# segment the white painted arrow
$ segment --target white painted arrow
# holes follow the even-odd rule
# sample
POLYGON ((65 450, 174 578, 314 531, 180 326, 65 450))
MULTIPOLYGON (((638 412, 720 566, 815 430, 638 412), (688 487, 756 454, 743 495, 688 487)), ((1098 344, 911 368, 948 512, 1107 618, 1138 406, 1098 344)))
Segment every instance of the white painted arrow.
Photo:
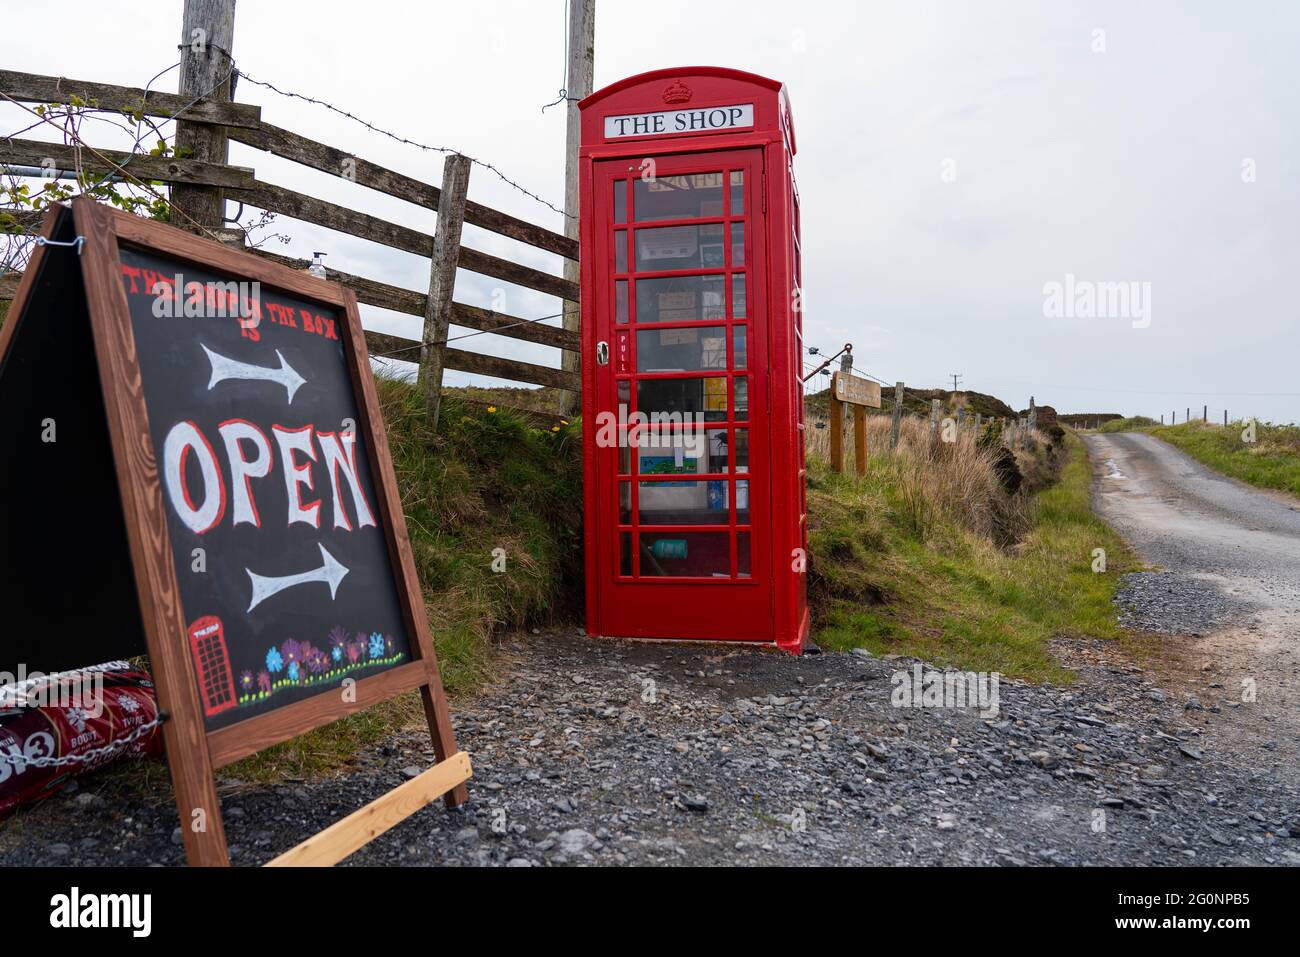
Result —
POLYGON ((211 363, 211 375, 208 387, 209 391, 221 382, 234 379, 247 380, 262 380, 276 382, 284 386, 291 404, 296 392, 306 381, 288 363, 280 352, 275 350, 280 362, 280 369, 257 366, 223 356, 210 350, 207 346, 200 343, 211 363))
POLYGON ((329 584, 332 601, 335 597, 341 580, 348 574, 349 570, 335 559, 323 546, 318 544, 323 560, 322 566, 313 570, 293 575, 271 577, 259 575, 246 568, 252 584, 251 602, 247 610, 250 612, 263 601, 282 591, 300 585, 315 582, 321 582, 329 584))

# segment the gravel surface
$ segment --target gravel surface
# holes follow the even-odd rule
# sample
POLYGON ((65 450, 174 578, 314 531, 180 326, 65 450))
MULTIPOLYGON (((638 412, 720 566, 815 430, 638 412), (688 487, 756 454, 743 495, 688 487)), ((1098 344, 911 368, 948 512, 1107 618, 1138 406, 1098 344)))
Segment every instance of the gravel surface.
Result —
MULTIPOLYGON (((1228 690, 1193 703, 1157 689, 1144 671, 1116 659, 1113 644, 1065 642, 1057 650, 1080 674, 1070 689, 1001 681, 997 717, 983 718, 971 708, 894 708, 892 675, 913 663, 843 653, 789 657, 757 648, 597 641, 559 632, 505 640, 499 678, 483 693, 452 708, 460 743, 476 764, 469 806, 451 813, 439 805, 426 808, 349 859, 355 864, 552 866, 566 864, 1300 864, 1298 793, 1266 770, 1204 745, 1206 724, 1228 719, 1234 702, 1228 690)), ((142 796, 102 775, 13 819, 0 834, 0 864, 108 865, 183 862, 168 789, 142 796)), ((220 782, 226 825, 235 864, 259 864, 429 764, 427 738, 411 731, 363 753, 347 773, 326 781, 251 787, 230 779, 220 782)))
MULTIPOLYGON (((1062 639, 1053 650, 1078 676, 1069 688, 1001 681, 997 715, 956 707, 894 707, 895 676, 915 663, 842 653, 791 657, 756 647, 588 640, 567 630, 502 640, 493 684, 472 698, 452 702, 458 740, 476 765, 467 807, 428 807, 348 859, 354 864, 552 866, 568 864, 1300 864, 1299 664, 1295 652, 1300 593, 1300 511, 1287 501, 1239 487, 1146 435, 1091 436, 1099 510, 1159 569, 1129 577, 1119 598, 1127 622, 1156 632, 1137 666, 1116 643, 1062 639)), ((75 866, 184 863, 176 815, 166 783, 142 792, 136 775, 102 773, 0 825, 0 867, 53 862, 75 866)), ((258 785, 220 778, 225 824, 235 864, 262 863, 431 764, 427 736, 410 730, 365 751, 332 779, 258 785)))
POLYGON ((1170 633, 1208 631, 1247 612, 1287 626, 1292 635, 1300 632, 1300 501, 1285 495, 1257 490, 1210 470, 1177 449, 1141 432, 1085 436, 1093 462, 1097 511, 1148 561, 1160 566, 1172 575, 1156 586, 1136 585, 1133 591, 1157 624, 1170 633), (1171 599, 1162 594, 1161 588, 1169 588, 1171 599))
POLYGON ((1121 620, 1129 626, 1166 634, 1158 649, 1164 681, 1191 696, 1228 689, 1239 698, 1233 719, 1209 731, 1213 747, 1232 751, 1294 785, 1300 773, 1300 500, 1284 494, 1255 489, 1212 471, 1170 445, 1143 433, 1087 436, 1086 441, 1093 460, 1097 511, 1158 569, 1129 576, 1120 590, 1121 620))

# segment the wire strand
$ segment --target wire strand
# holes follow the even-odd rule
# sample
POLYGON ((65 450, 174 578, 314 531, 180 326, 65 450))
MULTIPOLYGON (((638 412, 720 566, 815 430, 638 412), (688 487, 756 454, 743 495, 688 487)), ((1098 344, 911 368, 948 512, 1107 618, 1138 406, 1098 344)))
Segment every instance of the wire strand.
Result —
MULTIPOLYGON (((238 75, 246 82, 266 88, 283 97, 297 99, 322 107, 361 125, 374 132, 400 143, 428 152, 465 155, 454 148, 424 144, 385 129, 333 104, 319 98, 282 89, 269 82, 255 79, 243 70, 238 70, 238 75)), ((492 163, 467 155, 470 162, 491 172, 503 182, 515 190, 568 219, 576 218, 507 176, 492 163)))

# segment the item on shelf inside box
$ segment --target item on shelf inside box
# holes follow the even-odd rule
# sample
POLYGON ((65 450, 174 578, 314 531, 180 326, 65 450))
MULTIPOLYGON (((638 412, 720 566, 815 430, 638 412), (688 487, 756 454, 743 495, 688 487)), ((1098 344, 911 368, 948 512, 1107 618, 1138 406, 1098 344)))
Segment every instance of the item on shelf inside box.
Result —
POLYGON ((659 310, 672 309, 686 309, 695 310, 697 302, 696 292, 691 290, 683 291, 660 292, 657 297, 659 310))
MULTIPOLYGON (((707 321, 718 321, 725 318, 725 299, 723 293, 706 290, 703 295, 703 311, 702 318, 707 321)), ((743 315, 743 311, 738 311, 735 315, 743 315)))
POLYGON ((651 552, 657 559, 686 559, 688 555, 688 548, 686 539, 669 539, 659 538, 651 546, 651 552))
POLYGON ((643 230, 637 230, 637 257, 640 262, 651 262, 661 260, 694 257, 698 250, 698 239, 695 233, 683 229, 643 230))
POLYGON ((701 348, 701 368, 726 368, 726 356, 725 339, 721 337, 704 337, 700 340, 701 348))
POLYGON ((715 377, 703 379, 704 393, 704 401, 703 406, 705 411, 712 412, 721 411, 725 412, 727 408, 727 387, 725 378, 715 377))
MULTIPOLYGON (((673 456, 654 456, 642 455, 640 459, 640 473, 644 476, 674 474, 692 474, 699 471, 697 458, 685 458, 684 449, 679 447, 673 456)), ((652 488, 668 488, 681 487, 675 482, 642 482, 642 490, 652 488)))
POLYGON ((707 504, 710 511, 723 511, 728 508, 727 483, 722 480, 710 480, 707 484, 707 504))
POLYGON ((659 334, 660 345, 665 346, 688 344, 698 342, 698 330, 691 328, 683 328, 681 329, 673 329, 661 330, 659 334))

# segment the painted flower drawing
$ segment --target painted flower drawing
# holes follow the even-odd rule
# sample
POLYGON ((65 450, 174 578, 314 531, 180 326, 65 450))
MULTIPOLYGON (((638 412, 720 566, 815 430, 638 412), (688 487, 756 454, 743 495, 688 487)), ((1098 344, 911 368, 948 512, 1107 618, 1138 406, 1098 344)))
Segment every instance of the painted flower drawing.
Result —
POLYGON ((287 666, 292 664, 301 662, 303 655, 303 648, 302 644, 292 638, 284 640, 280 647, 280 652, 284 661, 287 666))
POLYGON ((257 705, 269 697, 288 691, 316 686, 326 687, 340 680, 350 672, 403 658, 395 638, 380 631, 360 631, 350 632, 341 625, 334 625, 319 646, 308 640, 286 638, 266 650, 264 670, 242 670, 237 672, 240 705, 257 705))

